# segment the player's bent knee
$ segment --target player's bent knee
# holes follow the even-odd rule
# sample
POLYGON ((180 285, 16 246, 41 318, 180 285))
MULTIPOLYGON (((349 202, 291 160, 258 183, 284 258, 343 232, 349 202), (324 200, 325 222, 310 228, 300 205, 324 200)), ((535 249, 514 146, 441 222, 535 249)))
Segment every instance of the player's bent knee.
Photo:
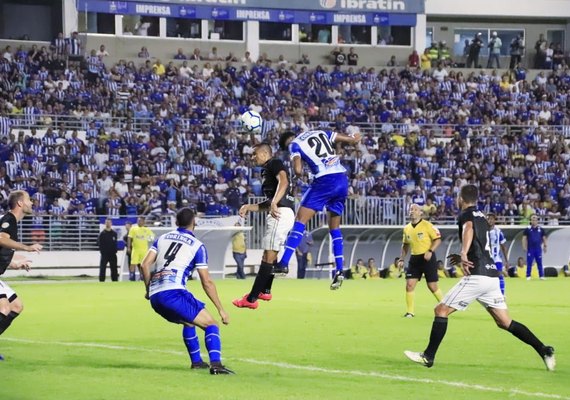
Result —
POLYGON ((16 313, 21 314, 23 311, 24 307, 22 302, 20 301, 12 303, 11 304, 11 308, 10 306, 11 311, 16 313))
POLYGON ((435 306, 434 311, 435 316, 440 317, 448 317, 449 313, 450 315, 450 310, 448 306, 444 304, 440 303, 439 304, 435 306))

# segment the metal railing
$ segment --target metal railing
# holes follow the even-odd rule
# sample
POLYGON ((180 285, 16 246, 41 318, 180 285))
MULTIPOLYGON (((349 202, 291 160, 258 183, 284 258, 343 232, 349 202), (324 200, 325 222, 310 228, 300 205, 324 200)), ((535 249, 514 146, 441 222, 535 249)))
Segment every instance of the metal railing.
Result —
MULTIPOLYGON (((123 129, 128 122, 135 131, 139 131, 144 127, 150 126, 154 118, 137 118, 92 116, 58 115, 42 115, 30 118, 20 114, 8 114, 13 130, 33 128, 43 130, 51 126, 57 128, 61 126, 68 130, 75 130, 83 131, 87 129, 91 121, 97 125, 106 129, 113 128, 123 129)), ((467 125, 468 136, 481 135, 489 130, 495 136, 500 136, 511 134, 527 133, 542 129, 547 133, 553 133, 570 139, 570 126, 564 125, 544 125, 537 128, 532 126, 522 125, 467 125)), ((464 129, 465 125, 449 124, 418 124, 419 129, 427 130, 437 137, 449 137, 459 128, 464 129)), ((383 134, 382 128, 386 124, 380 123, 351 123, 356 126, 364 133, 372 133, 375 137, 383 134)), ((328 128, 335 129, 336 121, 305 121, 311 129, 323 129, 328 128)), ((389 134, 399 133, 404 135, 410 131, 410 124, 392 123, 395 130, 389 134)), ((212 126, 217 122, 210 120, 202 120, 202 126, 212 126)), ((189 126, 184 118, 179 118, 178 123, 189 126)), ((235 121, 235 130, 239 130, 239 123, 235 121)))
POLYGON ((39 243, 43 245, 45 251, 83 251, 98 250, 97 241, 100 230, 100 216, 89 215, 87 216, 64 216, 42 215, 27 216, 18 224, 19 234, 19 239, 24 243, 39 243))
MULTIPOLYGON (((347 199, 341 221, 341 225, 403 225, 406 221, 406 202, 404 198, 393 198, 364 197, 357 199, 351 198, 347 199)), ((258 213, 250 213, 248 219, 248 225, 254 227, 248 234, 248 247, 254 249, 261 249, 263 236, 266 228, 265 219, 267 214, 263 212, 258 213)), ((308 223, 306 229, 311 231, 319 227, 328 225, 326 212, 318 212, 308 223)), ((266 198, 262 197, 249 197, 249 204, 255 204, 261 202, 266 198)))

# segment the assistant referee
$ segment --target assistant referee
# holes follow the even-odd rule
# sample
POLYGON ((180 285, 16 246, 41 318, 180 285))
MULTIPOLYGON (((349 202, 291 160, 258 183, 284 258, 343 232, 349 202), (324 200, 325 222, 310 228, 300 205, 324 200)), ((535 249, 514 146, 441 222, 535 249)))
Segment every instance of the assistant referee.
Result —
POLYGON ((441 243, 441 235, 438 229, 430 222, 422 219, 422 210, 420 206, 416 204, 412 204, 409 210, 409 214, 411 222, 404 227, 403 234, 403 241, 400 258, 398 262, 399 267, 403 266, 406 255, 410 252, 411 254, 406 274, 406 300, 407 310, 404 316, 408 318, 414 317, 414 306, 415 288, 422 275, 425 275, 427 286, 439 302, 443 298, 442 293, 438 286, 437 260, 435 251, 441 243))

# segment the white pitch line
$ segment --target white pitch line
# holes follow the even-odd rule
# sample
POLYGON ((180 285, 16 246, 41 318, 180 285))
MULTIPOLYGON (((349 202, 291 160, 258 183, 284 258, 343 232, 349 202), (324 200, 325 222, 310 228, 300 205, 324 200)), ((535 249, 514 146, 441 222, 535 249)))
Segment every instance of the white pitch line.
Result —
MULTIPOLYGON (((350 375, 354 376, 373 377, 389 380, 398 381, 427 384, 436 384, 458 388, 476 390, 486 392, 499 393, 503 393, 510 396, 517 395, 539 398, 562 400, 570 400, 570 397, 554 394, 539 392, 531 392, 514 389, 487 386, 454 381, 449 381, 426 378, 420 378, 369 371, 331 369, 319 367, 298 365, 294 364, 259 360, 244 358, 230 358, 236 361, 251 364, 272 366, 286 369, 308 371, 329 374, 350 375)), ((12 338, 0 338, 0 341, 35 344, 85 348, 97 348, 111 350, 119 350, 157 353, 175 355, 186 355, 187 353, 181 351, 152 349, 141 347, 124 346, 95 343, 46 341, 12 338)))

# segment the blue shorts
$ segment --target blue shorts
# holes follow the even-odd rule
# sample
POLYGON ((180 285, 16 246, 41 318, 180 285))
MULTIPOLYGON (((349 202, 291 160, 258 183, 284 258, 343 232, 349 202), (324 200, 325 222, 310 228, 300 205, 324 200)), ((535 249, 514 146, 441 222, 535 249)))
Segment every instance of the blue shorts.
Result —
POLYGON ((348 196, 348 177, 343 173, 336 173, 319 177, 314 180, 309 188, 302 198, 301 202, 301 206, 317 211, 322 211, 326 205, 328 211, 339 215, 343 214, 345 201, 348 196))
POLYGON ((167 320, 174 323, 183 323, 185 322, 192 323, 201 310, 205 308, 205 304, 198 300, 189 292, 183 289, 175 289, 173 290, 168 290, 153 294, 150 298, 150 302, 152 307, 155 311, 157 313, 167 320))

